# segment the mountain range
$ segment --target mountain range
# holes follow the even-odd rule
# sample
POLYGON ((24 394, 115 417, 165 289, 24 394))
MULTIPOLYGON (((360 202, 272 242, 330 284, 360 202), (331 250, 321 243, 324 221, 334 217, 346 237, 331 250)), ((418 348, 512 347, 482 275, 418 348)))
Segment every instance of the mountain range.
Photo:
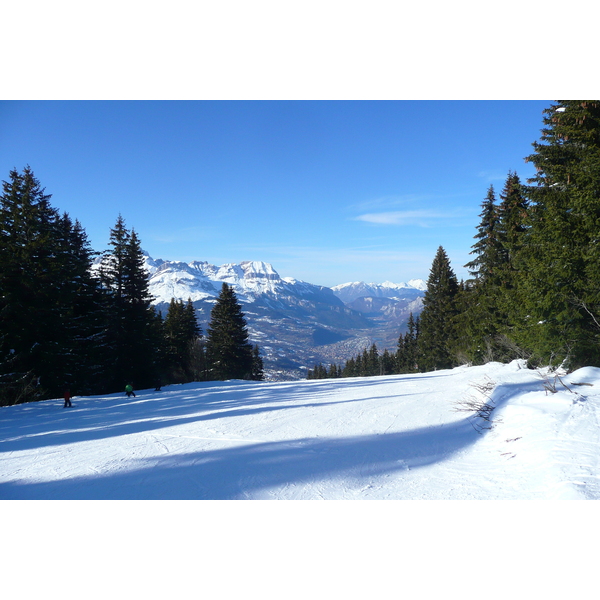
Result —
POLYGON ((416 316, 422 309, 422 298, 427 285, 420 279, 398 284, 389 282, 381 284, 358 282, 343 284, 329 288, 286 277, 282 278, 268 262, 252 261, 215 266, 203 261, 183 262, 154 259, 145 253, 145 267, 149 275, 150 292, 155 299, 155 307, 165 315, 171 299, 191 300, 197 311, 198 321, 205 333, 210 317, 210 312, 224 282, 233 287, 246 318, 251 343, 259 345, 265 366, 266 376, 271 380, 288 380, 305 378, 307 369, 320 362, 341 364, 375 342, 380 350, 395 350, 399 333, 405 330, 407 320, 411 312, 416 316))

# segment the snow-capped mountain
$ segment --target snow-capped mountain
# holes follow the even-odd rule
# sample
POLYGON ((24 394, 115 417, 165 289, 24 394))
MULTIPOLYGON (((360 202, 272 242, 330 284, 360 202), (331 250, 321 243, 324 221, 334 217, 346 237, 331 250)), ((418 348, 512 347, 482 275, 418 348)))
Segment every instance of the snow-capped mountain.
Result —
POLYGON ((150 289, 158 304, 170 302, 171 298, 184 299, 191 298, 192 302, 214 300, 221 290, 222 283, 227 283, 233 288, 241 303, 253 303, 261 296, 269 295, 274 299, 291 296, 307 298, 316 301, 340 305, 330 289, 289 278, 281 278, 269 263, 258 261, 246 261, 239 264, 226 264, 218 267, 205 262, 195 261, 188 263, 152 259, 146 254, 145 266, 150 275, 150 289))
POLYGON ((204 261, 183 262, 155 259, 145 254, 145 267, 149 275, 150 292, 155 298, 155 306, 165 315, 172 298, 186 301, 190 298, 196 309, 199 323, 206 332, 211 310, 224 282, 232 286, 245 314, 252 344, 259 344, 267 373, 274 379, 287 379, 304 377, 307 369, 319 362, 340 364, 375 342, 380 349, 395 347, 398 336, 410 313, 418 314, 421 310, 422 280, 396 284, 389 282, 378 284, 351 283, 329 288, 287 277, 282 278, 271 264, 260 261, 252 261, 216 266, 204 261))
POLYGON ((387 281, 381 284, 360 282, 354 282, 341 284, 331 288, 335 295, 348 304, 360 298, 368 297, 373 298, 387 298, 403 300, 409 298, 414 299, 422 296, 427 287, 426 281, 419 279, 414 279, 406 283, 394 283, 387 281))

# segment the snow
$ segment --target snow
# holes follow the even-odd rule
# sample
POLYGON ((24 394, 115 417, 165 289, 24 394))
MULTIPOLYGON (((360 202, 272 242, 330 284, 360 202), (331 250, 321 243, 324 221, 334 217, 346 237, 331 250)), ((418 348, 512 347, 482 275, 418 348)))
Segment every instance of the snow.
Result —
POLYGON ((380 284, 376 283, 354 282, 349 282, 337 285, 330 288, 335 292, 342 291, 352 287, 363 288, 369 290, 377 290, 379 289, 388 291, 393 290, 417 289, 424 292, 427 288, 427 285, 425 281, 421 279, 412 279, 407 283, 403 282, 397 283, 386 281, 380 284))
MULTIPOLYGON (((231 285, 241 302, 252 303, 262 295, 269 295, 273 297, 290 296, 304 298, 322 294, 324 288, 289 277, 281 278, 271 264, 260 261, 244 261, 238 264, 229 263, 219 266, 212 265, 205 261, 193 261, 188 263, 158 259, 154 259, 144 252, 144 267, 149 275, 149 290, 156 303, 169 303, 173 297, 185 301, 191 298, 192 302, 202 301, 209 302, 214 301, 221 291, 223 282, 231 285)), ((99 258, 93 265, 94 270, 100 267, 99 258)))
POLYGON ((0 408, 0 499, 108 499, 443 500, 600 499, 600 369, 588 367, 558 379, 546 372, 527 370, 519 360, 506 365, 497 363, 415 375, 272 383, 231 381, 198 383, 166 387, 162 392, 141 391, 131 400, 121 394, 74 398, 74 409, 62 409, 62 399, 0 408), (467 399, 492 403, 491 423, 457 408, 467 399), (481 385, 491 381, 491 395, 486 398, 481 385))
POLYGON ((130 401, 122 394, 74 398, 72 409, 62 409, 62 399, 0 408, 0 499, 4 500, 4 587, 11 597, 37 597, 52 587, 67 596, 164 598, 170 596, 224 598, 255 597, 274 599, 396 597, 437 598, 459 589, 461 598, 536 598, 593 597, 597 583, 596 553, 588 548, 600 535, 596 503, 565 500, 599 499, 599 447, 600 369, 587 367, 558 379, 548 372, 527 370, 521 361, 403 376, 271 383, 231 381, 168 386, 159 392, 141 390, 130 401), (72 499, 232 499, 329 500, 325 502, 65 502, 72 499), (492 402, 492 424, 455 408, 468 400, 492 402), (486 397, 483 391, 489 381, 494 390, 486 397), (385 502, 344 502, 344 500, 389 500, 385 502), (22 560, 35 551, 36 561, 22 560), (32 504, 24 499, 53 500, 32 504), (425 499, 455 502, 412 502, 425 499))
POLYGON ((427 289, 427 282, 422 279, 412 279, 408 281, 408 286, 413 287, 422 291, 426 291, 427 289))

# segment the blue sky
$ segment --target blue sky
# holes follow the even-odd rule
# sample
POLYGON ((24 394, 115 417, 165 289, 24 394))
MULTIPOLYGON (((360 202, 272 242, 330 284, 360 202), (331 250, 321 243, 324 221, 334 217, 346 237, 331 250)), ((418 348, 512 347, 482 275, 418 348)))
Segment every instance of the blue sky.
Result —
POLYGON ((516 171, 523 181, 533 173, 525 161, 542 128, 542 112, 552 101, 408 101, 0 101, 0 179, 7 180, 10 169, 29 165, 52 198, 52 205, 81 221, 95 250, 106 249, 110 229, 120 213, 141 238, 143 247, 155 258, 186 261, 205 260, 215 264, 253 260, 269 261, 280 274, 327 286, 353 281, 380 282, 427 278, 438 245, 444 246, 459 277, 465 277, 482 201, 491 183, 499 194, 509 170, 516 171))

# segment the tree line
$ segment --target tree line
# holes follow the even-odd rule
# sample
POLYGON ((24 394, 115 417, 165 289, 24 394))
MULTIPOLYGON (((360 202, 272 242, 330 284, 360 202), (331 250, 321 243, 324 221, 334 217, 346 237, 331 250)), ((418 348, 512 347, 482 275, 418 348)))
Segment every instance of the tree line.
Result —
POLYGON ((481 205, 480 220, 471 250, 472 260, 465 265, 470 278, 458 281, 444 248, 439 247, 432 263, 415 338, 410 335, 410 366, 401 365, 405 338, 400 336, 398 351, 387 364, 382 355, 375 361, 376 347, 348 361, 346 365, 328 369, 319 364, 309 373, 310 377, 349 376, 386 373, 387 365, 396 363, 394 372, 426 371, 449 368, 463 364, 484 364, 491 361, 507 362, 516 358, 527 359, 529 366, 550 365, 574 369, 584 366, 600 366, 600 101, 569 101, 557 101, 544 111, 540 141, 532 144, 533 152, 524 159, 536 167, 536 175, 523 184, 516 172, 509 172, 498 196, 493 186, 489 187, 481 205))
POLYGON ((128 382, 139 388, 202 380, 239 379, 263 379, 263 367, 259 349, 249 343, 245 318, 233 289, 224 283, 213 309, 205 337, 197 321, 193 303, 172 299, 165 318, 153 307, 140 239, 135 230, 127 228, 121 215, 110 232, 109 248, 101 253, 92 250, 85 231, 79 222, 56 210, 29 166, 23 172, 11 171, 0 196, 0 406, 60 396, 67 385, 75 395, 120 392, 128 382))

